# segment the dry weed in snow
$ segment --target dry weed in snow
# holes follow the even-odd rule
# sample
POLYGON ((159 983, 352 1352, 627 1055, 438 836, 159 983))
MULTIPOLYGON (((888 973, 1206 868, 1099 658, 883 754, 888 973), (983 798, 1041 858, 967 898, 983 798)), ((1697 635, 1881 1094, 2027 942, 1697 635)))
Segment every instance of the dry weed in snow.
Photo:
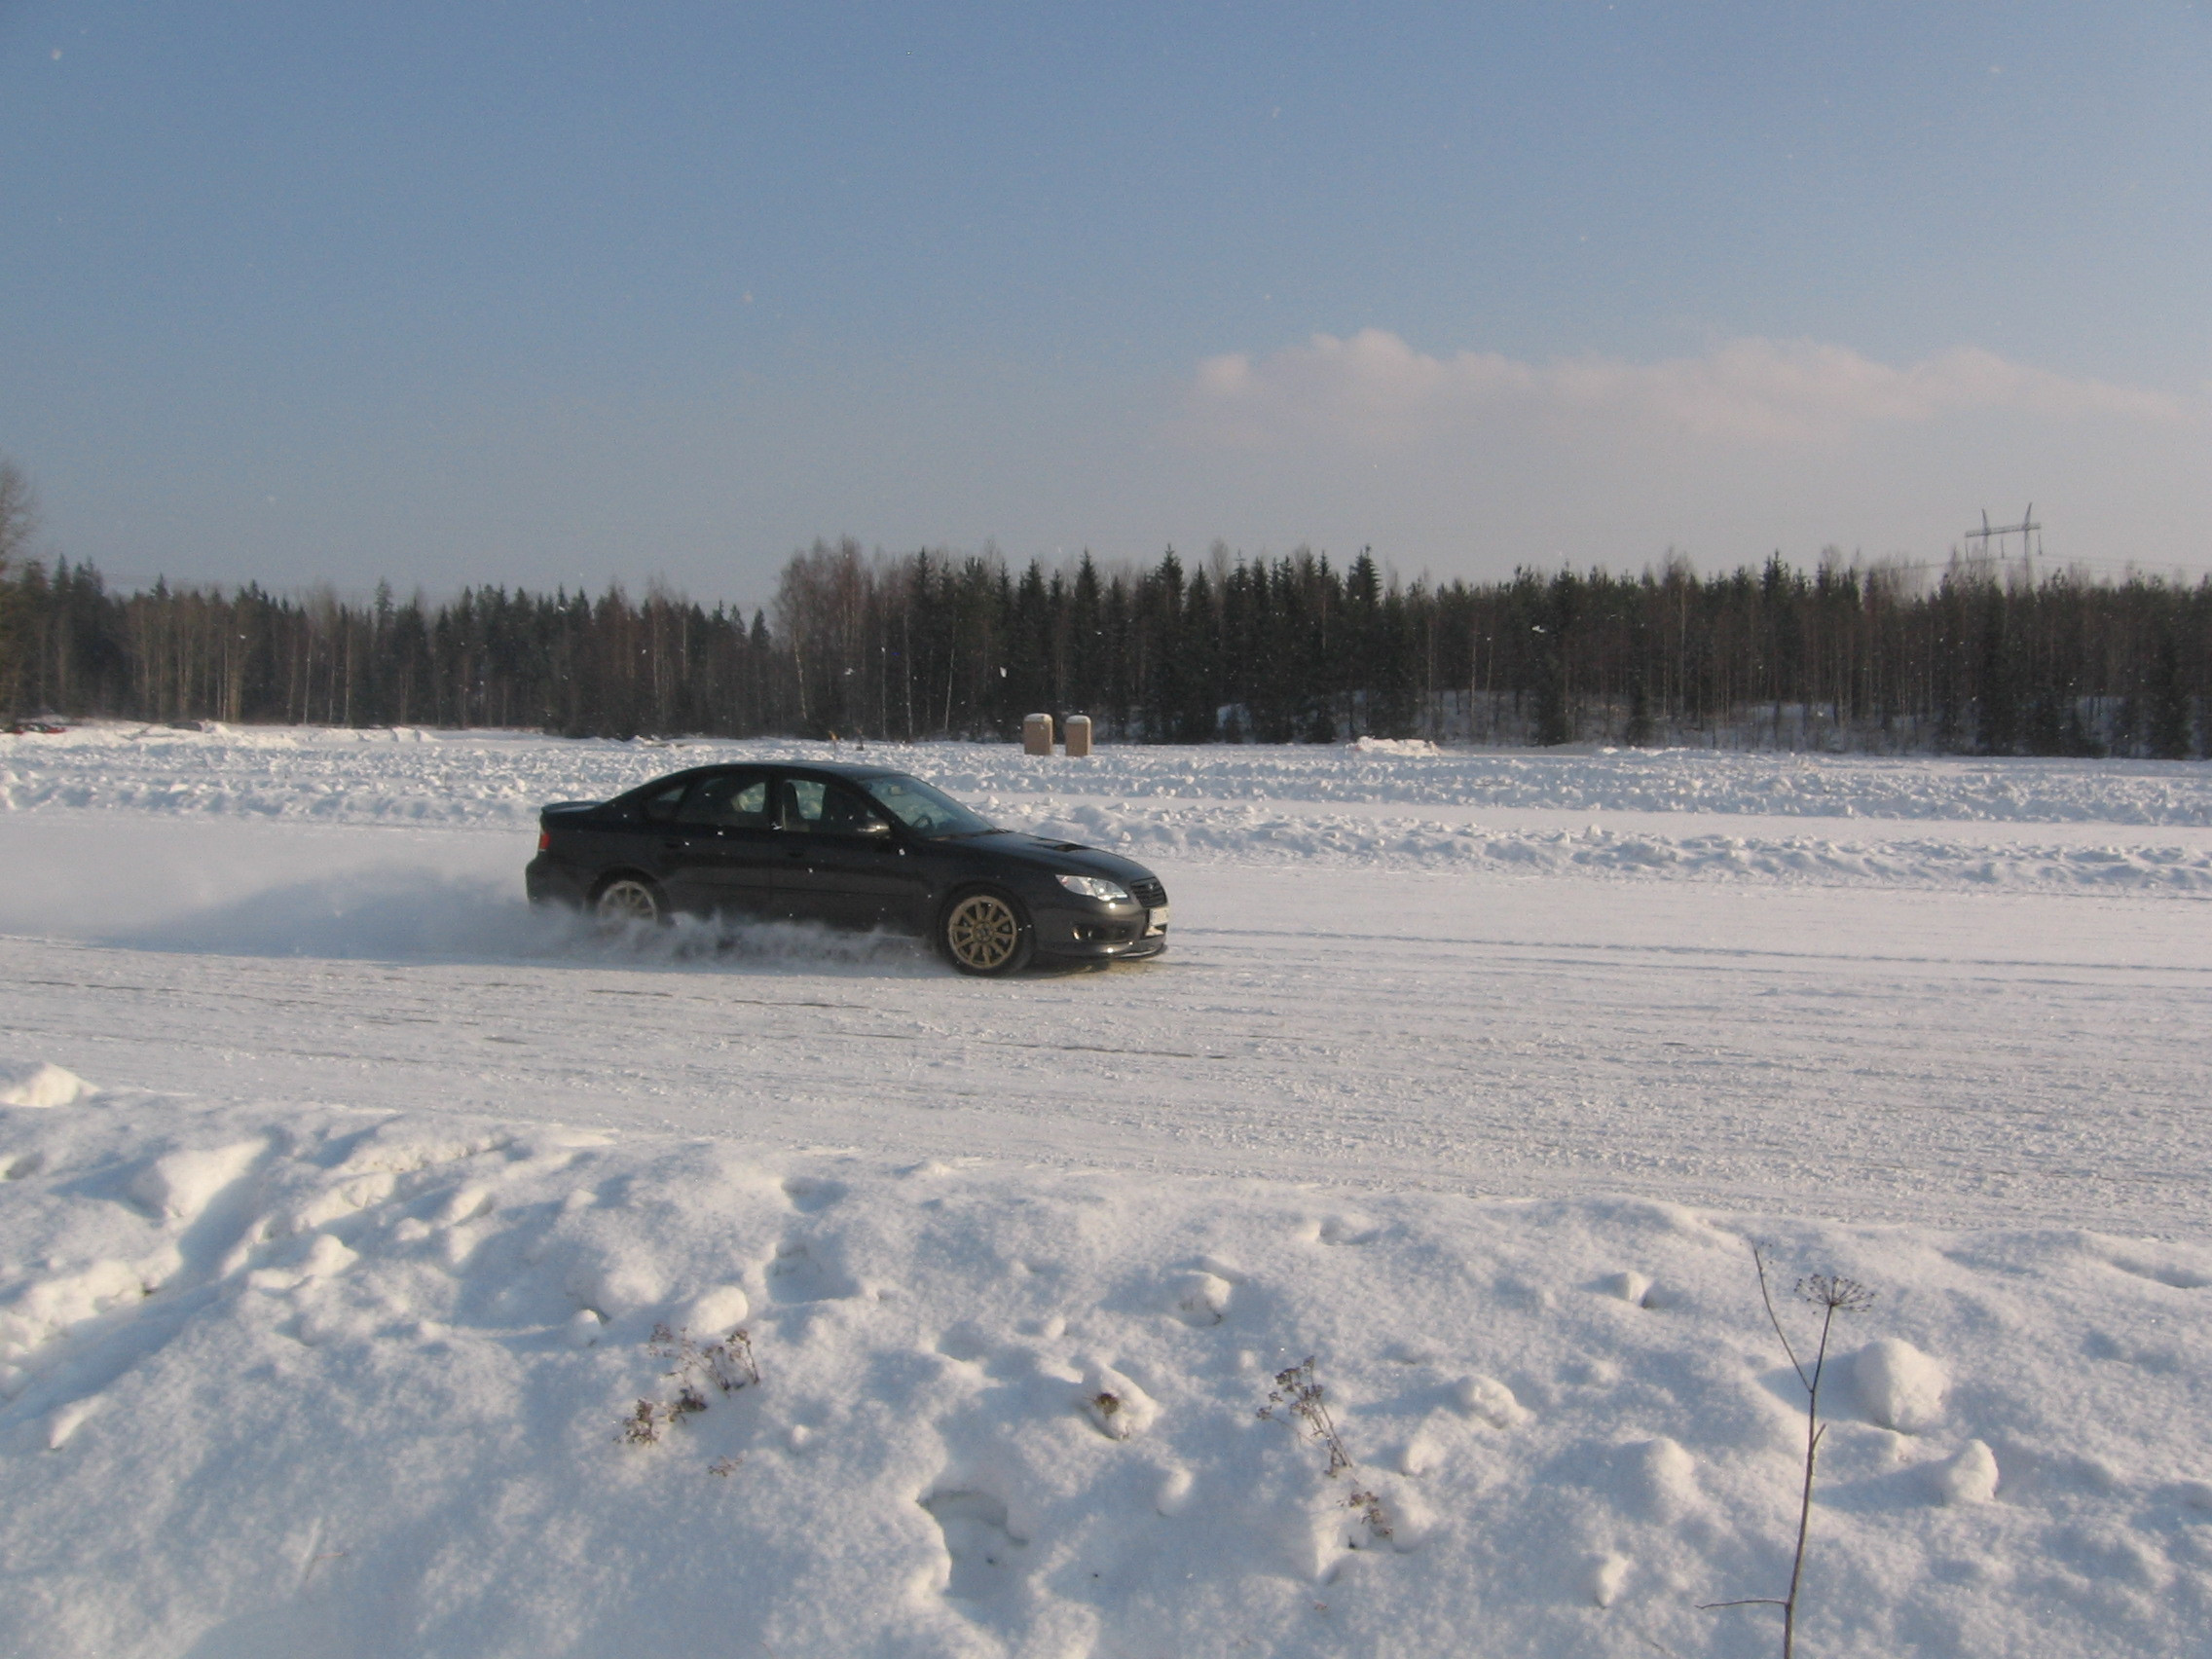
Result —
POLYGON ((1763 1305, 1772 1327, 1807 1397, 1807 1426, 1795 1536, 1788 1591, 1783 1598, 1754 1598, 1702 1604, 1707 1609, 1769 1604, 1783 1610, 1782 1659, 1793 1659, 1813 1500, 1817 1456, 1826 1430, 1821 1416, 1821 1391, 1828 1359, 1832 1328, 1836 1315, 1861 1313, 1874 1305, 1875 1293, 1855 1279, 1835 1273, 1816 1273, 1799 1278, 1794 1289, 1799 1300, 1821 1309, 1821 1324, 1810 1363, 1801 1360, 1775 1307, 1769 1287, 1762 1248, 1754 1243, 1752 1255, 1763 1305))
MULTIPOLYGON (((1314 1356, 1309 1355, 1299 1364, 1276 1373, 1267 1403, 1255 1413, 1262 1420, 1288 1420, 1325 1451, 1324 1478, 1333 1479, 1355 1470, 1356 1464, 1345 1443, 1327 1404, 1325 1387, 1316 1378, 1314 1356)), ((1388 1540, 1393 1534, 1388 1513, 1379 1493, 1354 1489, 1343 1502, 1361 1519, 1370 1534, 1378 1540, 1388 1540)))
MULTIPOLYGON (((629 1445, 656 1445, 665 1429, 710 1408, 701 1384, 710 1384, 725 1395, 761 1382, 761 1374, 755 1358, 750 1331, 743 1327, 733 1328, 720 1338, 702 1346, 684 1329, 672 1330, 664 1323, 655 1323, 647 1349, 656 1358, 675 1362, 665 1376, 677 1384, 675 1400, 663 1402, 640 1397, 624 1421, 620 1438, 629 1445)), ((712 1466, 713 1472, 726 1475, 734 1469, 737 1461, 725 1458, 712 1466)))

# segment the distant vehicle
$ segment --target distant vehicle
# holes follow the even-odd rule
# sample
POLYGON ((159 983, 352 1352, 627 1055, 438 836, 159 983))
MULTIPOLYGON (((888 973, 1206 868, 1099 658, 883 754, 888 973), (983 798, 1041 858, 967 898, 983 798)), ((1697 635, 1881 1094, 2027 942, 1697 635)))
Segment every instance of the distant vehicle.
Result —
POLYGON ((679 913, 818 922, 858 931, 880 928, 929 939, 963 974, 1010 975, 1037 959, 1110 961, 1157 956, 1165 946, 1170 912, 1163 883, 1143 866, 1101 850, 997 828, 939 790, 903 773, 861 765, 759 763, 702 767, 665 776, 605 802, 560 802, 541 809, 538 852, 525 873, 532 902, 572 905, 610 925, 662 923, 679 913))

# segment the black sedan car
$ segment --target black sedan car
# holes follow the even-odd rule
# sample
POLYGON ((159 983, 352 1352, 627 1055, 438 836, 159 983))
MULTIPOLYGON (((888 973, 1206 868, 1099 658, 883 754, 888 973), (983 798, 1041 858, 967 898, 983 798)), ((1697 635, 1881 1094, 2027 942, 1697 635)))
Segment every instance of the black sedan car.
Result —
POLYGON ((959 971, 979 976, 1014 973, 1036 958, 1100 961, 1151 957, 1164 949, 1169 913, 1164 886, 1151 871, 1128 860, 1085 846, 999 829, 933 787, 903 773, 866 765, 765 763, 707 766, 662 777, 606 802, 562 802, 541 809, 538 852, 525 873, 531 901, 573 905, 609 924, 663 922, 677 913, 819 922, 851 929, 883 928, 932 939, 959 971))

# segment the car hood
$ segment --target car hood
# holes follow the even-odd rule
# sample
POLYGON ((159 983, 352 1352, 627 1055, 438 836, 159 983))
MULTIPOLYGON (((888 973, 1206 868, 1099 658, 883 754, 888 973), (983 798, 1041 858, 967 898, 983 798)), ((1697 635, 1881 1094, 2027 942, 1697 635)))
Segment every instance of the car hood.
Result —
POLYGON ((1132 882, 1158 879, 1153 872, 1130 859, 1081 844, 1011 830, 970 844, 988 849, 993 858, 1017 862, 1045 871, 1088 874, 1108 878, 1128 887, 1132 882))

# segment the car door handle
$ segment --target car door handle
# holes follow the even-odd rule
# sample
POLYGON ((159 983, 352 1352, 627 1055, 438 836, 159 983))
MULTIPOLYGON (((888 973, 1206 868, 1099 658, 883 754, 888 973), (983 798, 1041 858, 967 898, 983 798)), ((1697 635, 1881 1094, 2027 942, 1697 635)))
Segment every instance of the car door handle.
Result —
POLYGON ((674 851, 681 851, 685 848, 686 842, 680 838, 668 838, 661 841, 660 845, 663 850, 674 851))

